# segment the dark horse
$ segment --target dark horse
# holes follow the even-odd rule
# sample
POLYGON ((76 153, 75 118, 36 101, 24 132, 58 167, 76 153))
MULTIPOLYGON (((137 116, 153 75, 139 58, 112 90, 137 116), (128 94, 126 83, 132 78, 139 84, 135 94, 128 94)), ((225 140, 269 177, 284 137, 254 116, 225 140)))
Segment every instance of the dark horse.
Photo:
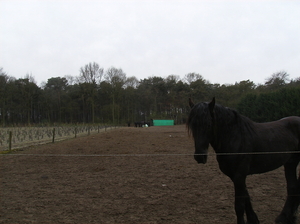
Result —
POLYGON ((187 128, 194 138, 195 148, 194 158, 199 163, 206 163, 209 144, 211 145, 216 153, 220 170, 233 181, 235 192, 235 210, 238 224, 244 224, 244 212, 246 215, 248 224, 258 224, 259 220, 252 207, 249 195, 246 186, 246 176, 271 171, 283 165, 285 170, 285 174, 287 185, 287 198, 282 211, 275 221, 276 223, 289 224, 294 224, 296 221, 296 214, 300 201, 300 181, 297 177, 297 167, 300 160, 300 117, 288 117, 277 121, 265 123, 256 123, 245 117, 239 114, 234 110, 215 104, 215 98, 209 103, 200 103, 195 105, 189 98, 189 102, 191 109, 187 123, 187 128))

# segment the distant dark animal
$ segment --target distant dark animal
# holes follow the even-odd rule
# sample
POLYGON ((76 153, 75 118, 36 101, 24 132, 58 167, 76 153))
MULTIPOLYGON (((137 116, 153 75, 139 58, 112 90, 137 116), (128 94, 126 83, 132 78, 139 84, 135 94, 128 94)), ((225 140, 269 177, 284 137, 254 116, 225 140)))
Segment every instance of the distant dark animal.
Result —
POLYGON ((282 211, 274 222, 284 224, 294 224, 296 221, 296 214, 300 201, 300 181, 297 177, 297 167, 300 160, 300 118, 295 116, 282 119, 277 121, 265 123, 256 123, 238 113, 234 110, 215 104, 215 98, 209 103, 199 103, 195 105, 189 98, 189 103, 191 108, 187 123, 188 132, 192 134, 195 145, 195 151, 194 158, 199 163, 206 163, 209 144, 211 145, 216 153, 220 170, 233 181, 235 192, 235 210, 238 224, 244 224, 244 214, 246 214, 247 224, 258 224, 259 220, 252 207, 249 195, 246 186, 246 179, 247 175, 262 173, 273 170, 283 165, 285 170, 285 174, 287 185, 287 198, 282 211))
POLYGON ((142 127, 143 123, 141 121, 133 123, 135 124, 135 127, 142 127))
POLYGON ((135 125, 135 127, 142 127, 147 124, 149 128, 151 124, 152 123, 143 121, 139 121, 134 123, 135 125))

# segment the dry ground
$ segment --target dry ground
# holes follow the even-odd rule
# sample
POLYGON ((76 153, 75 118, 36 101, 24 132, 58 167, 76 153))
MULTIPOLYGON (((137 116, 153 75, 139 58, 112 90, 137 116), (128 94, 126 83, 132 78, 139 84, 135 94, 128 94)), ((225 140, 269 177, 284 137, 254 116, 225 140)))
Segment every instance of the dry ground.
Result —
MULTIPOLYGON (((207 165, 197 164, 194 160, 192 155, 194 150, 192 139, 188 137, 185 126, 166 126, 164 127, 134 128, 122 128, 102 133, 56 143, 29 147, 11 154, 0 155, 0 223, 194 223, 205 224, 220 223, 224 224, 235 223, 235 216, 233 206, 234 197, 233 186, 229 178, 222 174, 219 169, 214 155, 209 156, 207 165)), ((284 203, 286 191, 283 169, 281 168, 265 174, 251 176, 247 180, 249 191, 256 211, 262 223, 272 223, 281 210, 284 203)))

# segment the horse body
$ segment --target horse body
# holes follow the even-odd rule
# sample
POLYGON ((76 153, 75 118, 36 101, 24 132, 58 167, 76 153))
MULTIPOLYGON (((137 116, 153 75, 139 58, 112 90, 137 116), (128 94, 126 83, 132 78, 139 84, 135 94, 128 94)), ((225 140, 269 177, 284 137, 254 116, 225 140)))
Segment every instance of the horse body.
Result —
POLYGON ((208 146, 211 145, 216 153, 220 170, 233 181, 235 189, 235 208, 238 224, 244 224, 244 213, 246 213, 248 223, 258 224, 259 221, 252 207, 246 185, 246 179, 247 175, 262 173, 273 170, 283 165, 285 168, 285 174, 287 182, 287 188, 288 196, 284 207, 281 213, 276 220, 277 223, 295 223, 295 213, 300 202, 300 182, 297 178, 296 171, 297 166, 300 160, 300 117, 290 117, 277 121, 265 123, 256 123, 232 110, 215 104, 214 98, 211 103, 202 103, 195 105, 190 102, 192 109, 188 119, 187 126, 192 133, 195 143, 195 153, 194 158, 199 163, 206 163, 208 146))
POLYGON ((266 152, 266 154, 260 155, 254 155, 252 165, 249 174, 253 174, 265 172, 275 169, 283 165, 296 159, 297 164, 298 163, 300 154, 299 155, 300 147, 299 149, 300 117, 288 117, 288 118, 277 121, 259 124, 255 124, 255 129, 257 133, 257 137, 252 141, 257 143, 253 145, 253 152, 266 152), (255 165, 260 163, 260 166, 255 165), (288 153, 290 152, 296 152, 294 153, 288 153))
MULTIPOLYGON (((217 159, 220 165, 220 169, 226 174, 229 174, 229 170, 234 170, 238 169, 239 164, 248 164, 247 175, 267 172, 275 169, 285 164, 291 159, 298 158, 298 154, 289 153, 292 151, 296 152, 300 150, 299 145, 300 121, 300 117, 290 117, 288 118, 277 121, 265 123, 253 123, 250 137, 244 136, 248 133, 239 132, 234 135, 230 141, 230 138, 224 139, 221 138, 221 145, 219 142, 215 145, 213 145, 214 151, 218 154, 217 159), (228 158, 221 153, 229 153, 235 152, 242 155, 234 155, 232 159, 236 160, 231 168, 228 167, 228 158), (244 138, 244 141, 236 139, 241 139, 244 138), (225 158, 224 164, 222 158, 225 158)), ((230 133, 226 134, 230 136, 230 133)), ((221 129, 220 131, 219 130, 221 136, 221 129)))

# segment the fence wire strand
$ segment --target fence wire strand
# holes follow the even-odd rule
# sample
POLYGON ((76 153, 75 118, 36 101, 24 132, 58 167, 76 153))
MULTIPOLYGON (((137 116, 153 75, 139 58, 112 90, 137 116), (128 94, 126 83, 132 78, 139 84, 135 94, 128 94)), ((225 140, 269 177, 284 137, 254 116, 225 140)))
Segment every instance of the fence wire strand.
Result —
POLYGON ((247 152, 227 153, 209 153, 205 154, 205 153, 200 154, 188 153, 180 153, 182 154, 174 153, 169 153, 160 154, 158 153, 154 154, 148 153, 150 154, 32 154, 18 153, 14 153, 0 154, 2 156, 26 156, 47 157, 148 157, 169 156, 219 156, 224 156, 245 155, 259 155, 280 154, 299 154, 300 152, 300 151, 287 151, 283 152, 247 152))

